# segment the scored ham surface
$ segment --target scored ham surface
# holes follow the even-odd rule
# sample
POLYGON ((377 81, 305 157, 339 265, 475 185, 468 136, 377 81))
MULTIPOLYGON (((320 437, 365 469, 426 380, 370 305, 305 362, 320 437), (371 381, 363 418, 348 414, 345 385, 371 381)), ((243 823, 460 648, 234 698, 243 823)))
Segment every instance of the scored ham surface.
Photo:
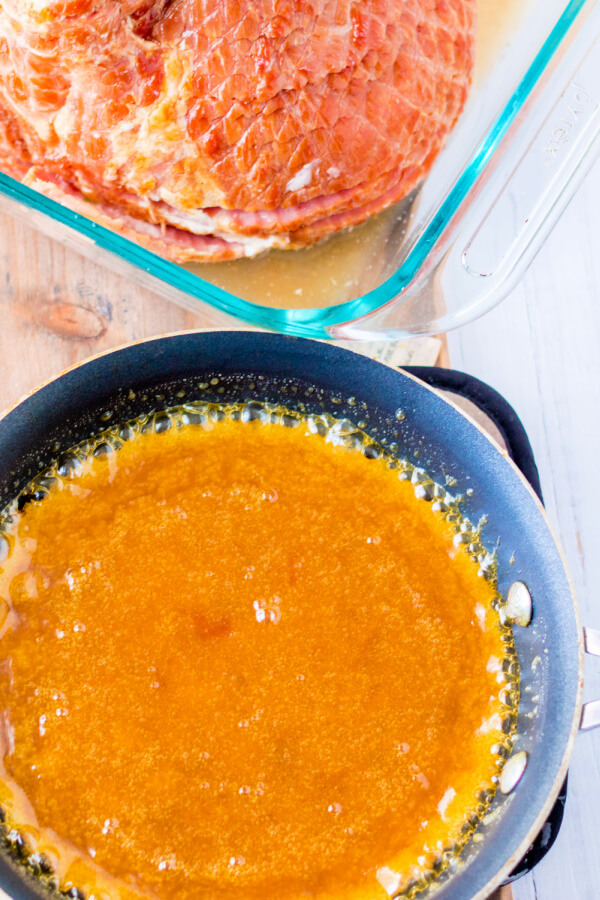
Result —
POLYGON ((473 62, 476 0, 73 0, 0 0, 0 170, 173 260, 215 260, 254 255, 271 247, 300 247, 366 218, 403 198, 426 173, 465 104, 473 62))

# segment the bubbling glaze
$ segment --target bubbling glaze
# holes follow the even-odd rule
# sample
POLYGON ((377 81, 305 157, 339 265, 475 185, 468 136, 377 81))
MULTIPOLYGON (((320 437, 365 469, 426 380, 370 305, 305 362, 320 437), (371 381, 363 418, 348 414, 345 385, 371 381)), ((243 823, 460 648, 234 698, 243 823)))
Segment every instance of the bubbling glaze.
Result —
POLYGON ((116 426, 65 455, 55 469, 44 471, 5 512, 0 540, 0 680, 1 750, 0 793, 7 837, 35 873, 63 891, 78 890, 87 898, 301 898, 368 900, 418 892, 452 864, 486 809, 511 744, 519 674, 510 631, 501 621, 497 594, 487 556, 450 496, 417 469, 385 453, 350 421, 267 409, 260 404, 232 405, 193 403, 116 426))

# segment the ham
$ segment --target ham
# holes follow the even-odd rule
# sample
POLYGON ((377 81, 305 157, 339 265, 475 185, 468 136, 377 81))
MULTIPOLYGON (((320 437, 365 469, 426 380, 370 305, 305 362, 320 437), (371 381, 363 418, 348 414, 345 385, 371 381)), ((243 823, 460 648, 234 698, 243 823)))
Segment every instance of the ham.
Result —
POLYGON ((299 248, 360 221, 402 199, 424 177, 459 115, 467 96, 473 62, 476 0, 0 0, 0 169, 99 222, 175 261, 226 259, 257 254, 272 247, 299 248))

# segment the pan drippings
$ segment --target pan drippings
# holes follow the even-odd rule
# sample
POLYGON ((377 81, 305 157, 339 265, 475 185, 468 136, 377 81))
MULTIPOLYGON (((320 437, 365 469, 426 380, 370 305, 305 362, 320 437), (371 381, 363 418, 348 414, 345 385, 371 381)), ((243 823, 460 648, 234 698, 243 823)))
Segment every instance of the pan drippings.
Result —
POLYGON ((92 898, 301 898, 372 900, 418 889, 450 864, 486 807, 510 745, 511 711, 519 692, 511 633, 501 623, 493 580, 484 577, 471 555, 486 563, 483 549, 463 521, 441 489, 411 476, 410 466, 387 457, 352 424, 322 417, 303 419, 290 412, 269 413, 257 404, 220 408, 206 404, 170 411, 114 428, 62 459, 60 467, 36 480, 6 514, 0 587, 3 624, 0 642, 1 796, 7 832, 33 870, 63 891, 76 888, 92 898))

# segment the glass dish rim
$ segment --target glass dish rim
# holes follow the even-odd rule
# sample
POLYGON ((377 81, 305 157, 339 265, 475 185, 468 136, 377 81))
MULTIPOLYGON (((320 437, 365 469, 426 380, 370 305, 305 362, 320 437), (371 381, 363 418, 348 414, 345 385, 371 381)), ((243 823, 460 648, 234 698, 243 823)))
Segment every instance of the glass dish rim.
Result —
POLYGON ((379 310, 396 299, 417 275, 428 254, 462 204, 470 190, 489 162, 578 16, 592 0, 570 0, 512 94, 475 150, 440 206, 417 240, 400 267, 376 288, 354 299, 333 305, 306 309, 268 307, 241 298, 74 211, 0 172, 0 193, 67 226, 85 238, 172 287, 187 294, 221 312, 254 327, 276 330, 292 336, 331 339, 326 328, 362 318, 379 310))

